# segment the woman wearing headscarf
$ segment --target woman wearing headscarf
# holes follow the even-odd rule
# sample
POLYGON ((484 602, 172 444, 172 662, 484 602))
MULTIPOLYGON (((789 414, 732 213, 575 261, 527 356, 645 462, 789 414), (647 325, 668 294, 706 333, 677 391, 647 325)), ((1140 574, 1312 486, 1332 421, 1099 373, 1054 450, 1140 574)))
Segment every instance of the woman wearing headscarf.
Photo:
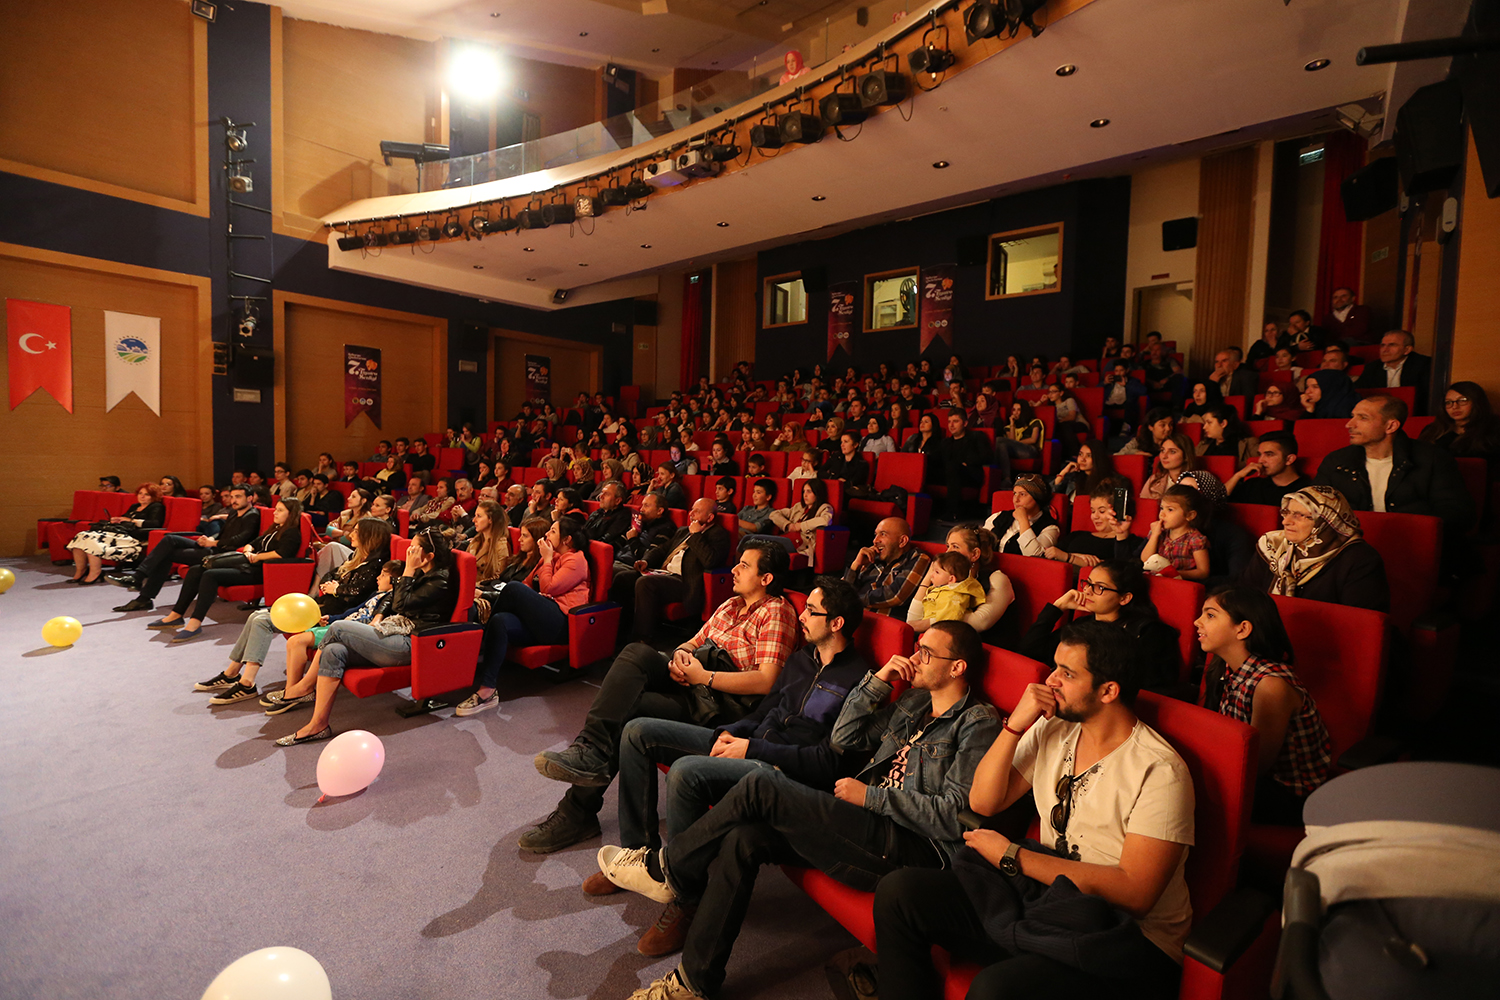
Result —
POLYGON ((1241 578, 1243 583, 1276 595, 1290 596, 1388 612, 1391 600, 1383 560, 1377 551, 1363 540, 1361 526, 1344 496, 1333 487, 1314 485, 1284 496, 1281 505, 1282 530, 1267 532, 1257 543, 1258 558, 1252 561, 1241 578))
POLYGON ((1184 408, 1182 422, 1187 423, 1201 422, 1204 415, 1208 410, 1222 403, 1222 396, 1218 383, 1205 379, 1193 382, 1189 401, 1184 408))
POLYGON ((1024 474, 1016 478, 1013 490, 1013 510, 993 513, 983 526, 995 534, 997 551, 1017 555, 1044 557, 1047 549, 1056 545, 1061 529, 1051 511, 1052 489, 1045 477, 1032 474, 1024 474))
POLYGON ((1362 398, 1345 372, 1328 369, 1310 373, 1302 398, 1303 407, 1310 417, 1317 419, 1349 419, 1352 415, 1354 406, 1362 398))

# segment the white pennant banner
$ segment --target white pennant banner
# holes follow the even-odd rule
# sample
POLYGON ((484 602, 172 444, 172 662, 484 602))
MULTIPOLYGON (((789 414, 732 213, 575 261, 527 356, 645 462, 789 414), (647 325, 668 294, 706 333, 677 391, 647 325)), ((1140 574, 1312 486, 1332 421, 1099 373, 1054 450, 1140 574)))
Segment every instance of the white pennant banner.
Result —
POLYGON ((156 415, 160 416, 160 318, 105 311, 106 411, 111 410, 133 391, 156 415))

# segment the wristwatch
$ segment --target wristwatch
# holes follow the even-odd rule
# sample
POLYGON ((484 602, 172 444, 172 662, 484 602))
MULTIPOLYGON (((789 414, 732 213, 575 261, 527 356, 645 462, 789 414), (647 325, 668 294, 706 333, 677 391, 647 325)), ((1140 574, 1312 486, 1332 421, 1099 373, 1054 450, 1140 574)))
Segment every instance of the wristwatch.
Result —
POLYGON ((1020 875, 1021 871, 1017 858, 1020 848, 1019 844, 1012 842, 1006 850, 999 863, 998 867, 1002 874, 1012 877, 1020 875))

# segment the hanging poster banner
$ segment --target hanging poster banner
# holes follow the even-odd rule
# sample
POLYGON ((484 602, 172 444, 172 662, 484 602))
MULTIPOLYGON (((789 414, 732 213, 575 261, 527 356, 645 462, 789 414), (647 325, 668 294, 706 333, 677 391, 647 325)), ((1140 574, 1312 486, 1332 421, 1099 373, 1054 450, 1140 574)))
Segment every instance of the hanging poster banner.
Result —
POLYGON ((852 334, 855 324, 858 284, 853 282, 846 282, 831 286, 829 290, 830 302, 828 317, 827 359, 831 360, 836 350, 841 347, 852 356, 852 334))
POLYGON ((112 410, 132 392, 156 414, 160 416, 160 319, 156 317, 105 311, 105 335, 104 339, 106 390, 106 411, 112 410))
POLYGON ((921 268, 920 334, 919 352, 925 352, 935 339, 940 338, 951 347, 952 341, 952 326, 953 298, 956 264, 944 264, 921 268))
POLYGON ((12 411, 39 388, 46 391, 69 412, 73 412, 73 398, 71 344, 71 312, 69 307, 17 299, 6 299, 10 407, 12 411))
POLYGON ((525 355, 526 400, 536 404, 550 403, 550 356, 525 355))
POLYGON ((344 346, 345 394, 345 411, 346 427, 363 411, 378 429, 381 425, 381 404, 382 392, 381 353, 380 349, 349 345, 344 346))

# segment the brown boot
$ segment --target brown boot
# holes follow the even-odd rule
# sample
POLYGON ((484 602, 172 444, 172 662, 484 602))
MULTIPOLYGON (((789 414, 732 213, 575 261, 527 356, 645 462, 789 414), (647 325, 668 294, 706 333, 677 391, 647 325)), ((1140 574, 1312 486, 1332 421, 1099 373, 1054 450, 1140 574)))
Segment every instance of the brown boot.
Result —
POLYGON ((596 872, 586 878, 582 885, 583 893, 592 896, 602 896, 612 894, 622 890, 612 882, 601 872, 596 872))
POLYGON ((653 958, 660 958, 681 950, 697 905, 684 907, 674 902, 666 906, 653 926, 647 930, 638 943, 637 949, 640 954, 653 958))

